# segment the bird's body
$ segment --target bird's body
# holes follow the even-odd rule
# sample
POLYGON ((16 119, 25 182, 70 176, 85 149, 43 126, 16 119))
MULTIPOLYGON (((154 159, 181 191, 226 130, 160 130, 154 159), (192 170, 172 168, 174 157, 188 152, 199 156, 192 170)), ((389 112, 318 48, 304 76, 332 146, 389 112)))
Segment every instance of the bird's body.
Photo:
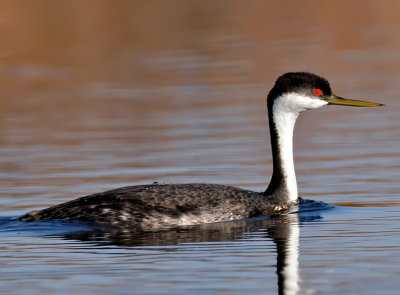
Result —
POLYGON ((58 219, 71 219, 93 221, 118 227, 157 228, 215 222, 240 219, 272 214, 287 208, 260 193, 225 185, 193 183, 194 184, 174 184, 162 185, 158 184, 130 186, 91 195, 74 200, 39 211, 33 211, 24 216, 19 220, 28 221, 58 219))
POLYGON ((286 209, 298 201, 298 196, 296 179, 293 160, 293 146, 292 142, 294 126, 297 118, 300 113, 306 110, 318 108, 328 104, 337 104, 355 106, 377 106, 382 104, 343 99, 332 94, 328 81, 314 74, 302 72, 298 73, 287 73, 279 77, 268 96, 268 110, 273 162, 273 173, 270 184, 265 192, 255 192, 234 187, 214 184, 175 184, 161 185, 157 184, 132 186, 117 189, 87 196, 38 211, 32 211, 20 217, 20 221, 30 221, 60 219, 68 219, 90 221, 119 227, 145 229, 197 224, 233 220, 275 214, 286 209))

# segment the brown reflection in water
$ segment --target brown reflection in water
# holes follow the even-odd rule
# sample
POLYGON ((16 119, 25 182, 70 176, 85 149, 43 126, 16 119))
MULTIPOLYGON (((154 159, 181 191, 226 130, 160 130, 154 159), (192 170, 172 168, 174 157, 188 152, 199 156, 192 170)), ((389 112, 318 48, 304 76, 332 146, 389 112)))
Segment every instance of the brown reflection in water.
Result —
MULTIPOLYGON (((399 4, 371 1, 362 4, 362 10, 358 2, 337 1, 333 4, 318 1, 296 2, 285 2, 201 1, 158 1, 154 2, 124 1, 81 2, 77 1, 36 1, 32 2, 11 2, 3 4, 0 14, 2 79, 9 88, 29 87, 37 90, 48 86, 64 88, 68 85, 85 84, 92 81, 116 81, 145 86, 207 83, 224 84, 271 81, 277 74, 290 69, 309 69, 335 76, 350 74, 355 79, 365 71, 377 73, 395 72, 399 66, 398 57, 393 56, 400 43, 396 36, 399 20, 395 12, 399 4), (376 53, 383 53, 384 59, 380 58, 376 53), (357 50, 369 50, 357 54, 357 50)), ((372 89, 380 84, 358 81, 372 89)))
POLYGON ((400 206, 400 202, 389 202, 381 203, 377 202, 369 203, 364 203, 356 202, 358 203, 346 202, 338 202, 340 203, 335 203, 333 204, 337 206, 352 207, 391 207, 400 206))

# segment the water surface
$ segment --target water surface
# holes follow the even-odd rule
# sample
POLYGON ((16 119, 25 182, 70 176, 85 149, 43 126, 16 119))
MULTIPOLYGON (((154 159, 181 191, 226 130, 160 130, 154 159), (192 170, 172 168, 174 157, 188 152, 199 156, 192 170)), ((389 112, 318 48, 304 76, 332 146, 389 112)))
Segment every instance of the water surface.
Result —
POLYGON ((397 34, 399 19, 393 12, 399 8, 377 1, 358 3, 337 2, 337 7, 316 1, 241 5, 239 1, 199 3, 185 1, 179 5, 107 2, 90 7, 51 1, 39 1, 29 7, 19 4, 10 4, 2 8, 0 65, 0 292, 8 294, 276 294, 396 294, 399 288, 400 262, 400 181, 400 99, 400 43, 397 34), (297 124, 294 138, 295 160, 300 196, 317 202, 304 202, 290 213, 275 217, 147 232, 106 230, 92 224, 64 222, 23 223, 12 220, 23 213, 92 193, 131 184, 204 182, 224 184, 260 191, 266 189, 272 170, 265 101, 268 91, 279 74, 294 70, 307 70, 327 76, 336 94, 349 98, 376 101, 387 104, 381 108, 356 108, 332 106, 302 114, 297 124))

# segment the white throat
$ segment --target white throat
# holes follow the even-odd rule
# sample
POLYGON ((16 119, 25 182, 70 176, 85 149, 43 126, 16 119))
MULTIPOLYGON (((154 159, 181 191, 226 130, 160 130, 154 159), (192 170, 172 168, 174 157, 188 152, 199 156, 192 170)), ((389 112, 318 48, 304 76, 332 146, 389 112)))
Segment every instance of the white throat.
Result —
POLYGON ((307 96, 295 93, 287 93, 276 98, 273 107, 273 121, 274 121, 277 133, 277 143, 279 147, 279 155, 281 161, 283 176, 283 182, 288 193, 288 197, 289 201, 297 201, 298 197, 298 193, 293 156, 293 133, 296 120, 300 113, 301 112, 307 110, 321 107, 327 104, 326 102, 321 100, 312 98, 307 96))

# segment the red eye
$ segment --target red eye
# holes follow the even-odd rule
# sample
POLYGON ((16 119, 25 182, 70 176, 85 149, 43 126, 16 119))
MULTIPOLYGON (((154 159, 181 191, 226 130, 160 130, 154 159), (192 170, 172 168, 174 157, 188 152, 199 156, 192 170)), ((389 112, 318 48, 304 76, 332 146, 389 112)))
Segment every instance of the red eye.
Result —
POLYGON ((322 90, 320 89, 315 89, 314 92, 315 95, 320 96, 322 94, 322 90))

